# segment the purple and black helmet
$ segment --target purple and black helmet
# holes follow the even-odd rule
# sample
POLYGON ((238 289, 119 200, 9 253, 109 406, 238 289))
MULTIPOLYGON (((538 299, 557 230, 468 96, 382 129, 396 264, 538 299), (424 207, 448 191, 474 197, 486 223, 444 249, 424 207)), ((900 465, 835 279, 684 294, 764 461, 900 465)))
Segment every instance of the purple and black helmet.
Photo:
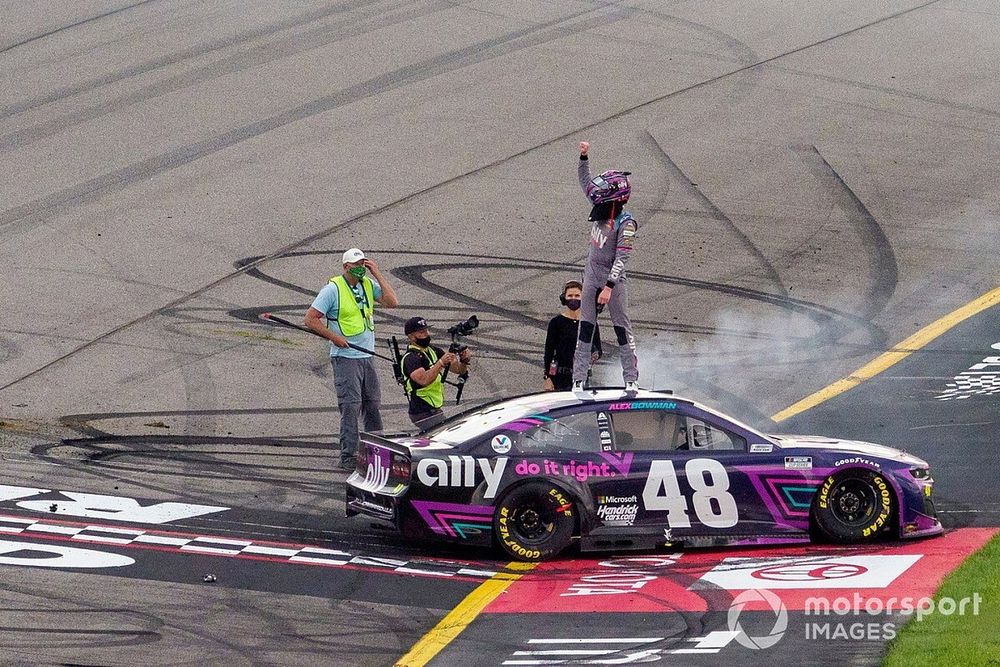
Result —
POLYGON ((586 189, 586 193, 593 205, 610 202, 624 202, 628 200, 632 188, 627 177, 632 172, 613 170, 609 170, 592 179, 586 189))

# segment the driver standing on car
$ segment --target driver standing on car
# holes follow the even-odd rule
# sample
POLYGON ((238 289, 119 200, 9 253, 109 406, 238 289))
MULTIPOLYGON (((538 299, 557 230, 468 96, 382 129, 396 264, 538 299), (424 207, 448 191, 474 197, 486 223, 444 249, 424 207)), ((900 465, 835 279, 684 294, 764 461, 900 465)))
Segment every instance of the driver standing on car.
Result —
POLYGON ((578 180, 592 207, 589 219, 591 226, 590 240, 591 244, 583 280, 581 318, 572 374, 574 393, 585 398, 584 384, 591 361, 591 343, 596 325, 598 309, 607 306, 619 346, 626 393, 638 392, 638 365, 635 339, 628 313, 627 277, 625 267, 632 253, 638 224, 624 208, 630 197, 631 189, 627 171, 610 170, 593 179, 589 167, 589 142, 579 142, 578 180))
POLYGON ((431 338, 426 320, 421 317, 412 317, 404 324, 404 331, 409 343, 406 352, 399 361, 405 381, 404 387, 409 401, 408 417, 421 431, 425 431, 445 420, 445 416, 442 407, 444 403, 444 381, 445 369, 458 375, 468 372, 471 354, 467 347, 459 354, 445 351, 439 347, 431 345, 431 338))

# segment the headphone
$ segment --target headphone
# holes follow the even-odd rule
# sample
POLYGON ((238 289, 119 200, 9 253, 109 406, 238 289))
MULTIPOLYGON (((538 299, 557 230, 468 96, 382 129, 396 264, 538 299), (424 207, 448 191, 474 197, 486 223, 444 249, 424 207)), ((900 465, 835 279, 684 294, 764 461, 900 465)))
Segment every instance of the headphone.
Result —
POLYGON ((563 306, 567 305, 566 293, 569 289, 574 287, 582 290, 582 285, 579 281, 575 280, 571 280, 566 282, 559 297, 560 301, 563 306))

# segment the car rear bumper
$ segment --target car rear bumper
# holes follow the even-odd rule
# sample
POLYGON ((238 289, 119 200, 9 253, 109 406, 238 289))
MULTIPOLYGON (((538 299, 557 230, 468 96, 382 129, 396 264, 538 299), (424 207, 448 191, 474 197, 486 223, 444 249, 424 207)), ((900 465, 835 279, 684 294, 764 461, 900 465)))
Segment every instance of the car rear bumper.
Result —
POLYGON ((356 472, 348 481, 346 492, 346 517, 361 515, 392 524, 398 530, 400 526, 401 507, 402 499, 365 490, 352 486, 351 481, 356 475, 360 479, 356 472))

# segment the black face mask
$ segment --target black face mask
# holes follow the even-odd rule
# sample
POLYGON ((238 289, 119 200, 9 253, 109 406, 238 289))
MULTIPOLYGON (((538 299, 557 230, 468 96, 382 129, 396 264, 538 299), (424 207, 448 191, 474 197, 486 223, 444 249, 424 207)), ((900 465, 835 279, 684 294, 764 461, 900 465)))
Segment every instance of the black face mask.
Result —
POLYGON ((578 310, 581 306, 581 299, 566 299, 566 305, 569 310, 574 311, 578 310))
POLYGON ((432 337, 428 336, 423 338, 415 338, 415 344, 421 347, 428 347, 431 342, 431 338, 432 337))
POLYGON ((604 202, 593 206, 589 219, 591 221, 606 221, 614 219, 621 208, 615 209, 622 205, 618 202, 604 202))

